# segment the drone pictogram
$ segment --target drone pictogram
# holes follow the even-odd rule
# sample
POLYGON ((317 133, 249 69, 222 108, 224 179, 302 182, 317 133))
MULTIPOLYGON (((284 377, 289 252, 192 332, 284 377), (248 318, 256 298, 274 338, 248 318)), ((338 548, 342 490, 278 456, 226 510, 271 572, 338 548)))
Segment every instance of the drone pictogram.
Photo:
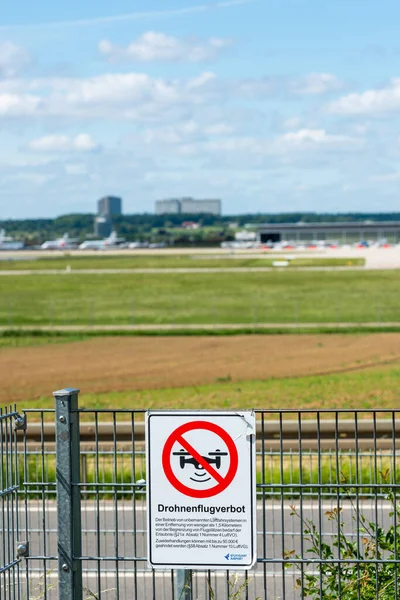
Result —
MULTIPOLYGON (((203 483, 211 480, 211 477, 203 478, 208 474, 203 465, 188 452, 182 449, 178 452, 173 452, 173 456, 179 456, 179 460, 180 468, 183 469, 188 465, 192 465, 195 470, 194 477, 190 477, 191 480, 199 483, 203 483)), ((209 452, 207 456, 200 457, 207 463, 216 465, 215 466, 218 471, 221 467, 221 456, 228 456, 228 453, 217 449, 215 452, 209 452)))
POLYGON ((183 423, 173 431, 166 440, 162 453, 162 463, 164 472, 169 482, 178 492, 193 498, 210 498, 223 492, 232 482, 237 472, 238 466, 238 454, 235 442, 226 430, 215 423, 201 420, 183 423), (192 432, 205 432, 215 435, 215 442, 209 441, 202 444, 198 439, 192 442, 186 436, 192 432), (211 446, 217 447, 216 451, 206 451, 211 446), (226 447, 220 445, 221 441, 226 447), (196 486, 189 482, 194 482, 196 486))

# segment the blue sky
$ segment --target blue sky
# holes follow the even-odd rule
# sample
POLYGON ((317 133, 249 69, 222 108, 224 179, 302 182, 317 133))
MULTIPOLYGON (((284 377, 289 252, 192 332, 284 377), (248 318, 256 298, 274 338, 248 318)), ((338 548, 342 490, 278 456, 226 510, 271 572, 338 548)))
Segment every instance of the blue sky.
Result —
POLYGON ((71 0, 63 2, 21 0, 0 4, 0 219, 51 216, 73 212, 94 212, 97 198, 106 194, 122 195, 125 212, 153 212, 155 199, 183 196, 222 198, 224 213, 300 211, 399 211, 400 173, 400 42, 398 38, 400 4, 392 0, 338 0, 333 4, 314 0, 139 0, 134 3, 127 0, 71 0))

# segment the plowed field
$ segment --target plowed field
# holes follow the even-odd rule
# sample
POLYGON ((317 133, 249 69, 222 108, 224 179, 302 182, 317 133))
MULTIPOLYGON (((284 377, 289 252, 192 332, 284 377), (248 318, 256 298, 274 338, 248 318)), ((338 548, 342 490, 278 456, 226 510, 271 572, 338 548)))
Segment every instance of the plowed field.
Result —
POLYGON ((193 386, 229 380, 239 381, 335 373, 361 369, 387 363, 400 362, 400 333, 365 335, 287 335, 212 337, 109 337, 49 346, 0 349, 0 403, 50 396, 52 391, 67 386, 77 386, 85 393, 193 386))

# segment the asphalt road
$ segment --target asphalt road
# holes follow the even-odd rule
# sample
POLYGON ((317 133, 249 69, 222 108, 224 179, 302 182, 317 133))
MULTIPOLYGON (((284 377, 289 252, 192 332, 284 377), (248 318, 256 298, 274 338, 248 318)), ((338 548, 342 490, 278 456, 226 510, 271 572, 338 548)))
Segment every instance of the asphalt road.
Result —
MULTIPOLYGON (((154 573, 148 570, 146 563, 146 507, 142 501, 138 501, 134 512, 132 501, 114 503, 102 500, 98 505, 92 501, 82 501, 82 556, 94 558, 83 562, 85 587, 94 593, 98 593, 99 583, 106 600, 144 599, 167 600, 173 599, 171 572, 158 571, 154 573), (142 559, 135 562, 134 557, 142 559)), ((257 597, 270 599, 291 600, 300 599, 300 591, 295 589, 300 570, 293 568, 283 568, 280 562, 285 551, 301 554, 301 522, 298 517, 290 515, 292 501, 300 509, 299 501, 285 500, 283 507, 279 501, 268 501, 257 505, 257 532, 258 558, 267 558, 266 566, 259 564, 257 569, 248 574, 251 600, 257 597)), ((25 528, 24 508, 20 505, 21 528, 21 540, 25 536, 29 539, 31 556, 57 556, 56 522, 57 514, 54 502, 47 502, 45 512, 41 503, 35 501, 29 505, 27 530, 25 528)), ((311 519, 323 533, 325 542, 332 542, 337 524, 330 520, 326 512, 338 506, 336 500, 324 500, 319 504, 316 498, 303 500, 303 519, 311 519)), ((57 561, 52 559, 46 562, 29 559, 29 571, 33 588, 43 585, 43 571, 47 572, 47 586, 56 585, 48 593, 49 600, 56 599, 57 561)), ((386 527, 391 523, 390 506, 380 501, 376 512, 373 500, 360 500, 360 512, 369 520, 375 521, 377 516, 380 526, 386 527)), ((355 514, 349 502, 341 502, 341 518, 345 525, 346 534, 354 536, 356 529, 355 514)), ((226 571, 212 574, 212 585, 218 600, 227 599, 226 580, 226 571)), ((207 582, 204 571, 195 575, 193 599, 208 598, 207 582)), ((307 551, 307 541, 302 550, 307 551)))

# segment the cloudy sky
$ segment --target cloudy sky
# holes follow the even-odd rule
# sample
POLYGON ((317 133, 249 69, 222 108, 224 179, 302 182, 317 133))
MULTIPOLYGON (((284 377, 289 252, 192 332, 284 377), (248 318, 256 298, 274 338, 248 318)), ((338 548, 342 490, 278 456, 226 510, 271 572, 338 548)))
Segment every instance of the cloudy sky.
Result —
POLYGON ((155 199, 182 196, 222 198, 224 214, 243 212, 320 211, 385 211, 400 210, 400 41, 398 34, 400 7, 398 0, 338 0, 329 3, 318 0, 116 0, 71 0, 59 2, 22 0, 0 3, 0 219, 51 216, 74 212, 94 212, 96 199, 105 194, 122 195, 125 212, 153 212, 155 199))

